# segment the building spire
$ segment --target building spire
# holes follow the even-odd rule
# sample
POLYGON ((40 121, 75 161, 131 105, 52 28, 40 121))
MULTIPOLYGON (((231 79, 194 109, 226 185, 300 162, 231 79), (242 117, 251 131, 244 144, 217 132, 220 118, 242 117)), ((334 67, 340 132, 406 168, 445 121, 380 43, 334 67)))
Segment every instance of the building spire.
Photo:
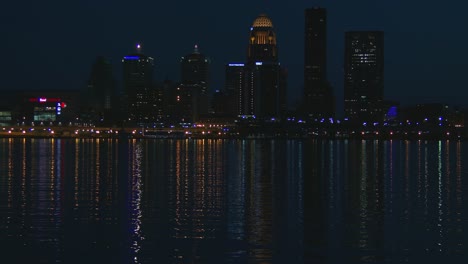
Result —
POLYGON ((199 44, 195 44, 194 47, 194 52, 195 54, 199 54, 198 45, 199 44))
POLYGON ((142 48, 141 44, 137 43, 136 47, 136 51, 138 54, 142 54, 142 48))

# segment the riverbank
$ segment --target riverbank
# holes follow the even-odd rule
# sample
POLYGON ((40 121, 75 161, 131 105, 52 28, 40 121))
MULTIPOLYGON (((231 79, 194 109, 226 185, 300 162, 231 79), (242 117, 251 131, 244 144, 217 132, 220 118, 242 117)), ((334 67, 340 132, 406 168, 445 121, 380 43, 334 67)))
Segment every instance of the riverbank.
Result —
POLYGON ((236 128, 216 127, 202 128, 198 127, 180 128, 160 128, 146 129, 131 127, 120 128, 112 127, 86 127, 66 126, 44 127, 31 127, 17 126, 15 127, 4 127, 0 128, 0 137, 7 138, 82 138, 86 139, 99 138, 124 139, 341 139, 406 140, 463 140, 468 139, 467 133, 461 129, 445 129, 423 130, 390 128, 367 130, 366 129, 308 128, 265 129, 245 130, 236 128))

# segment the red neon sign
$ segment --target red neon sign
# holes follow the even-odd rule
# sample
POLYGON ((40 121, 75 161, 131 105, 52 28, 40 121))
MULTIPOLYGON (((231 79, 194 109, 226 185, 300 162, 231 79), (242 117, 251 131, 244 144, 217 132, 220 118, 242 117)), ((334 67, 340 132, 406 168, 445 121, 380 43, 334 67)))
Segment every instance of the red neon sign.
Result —
POLYGON ((29 102, 37 102, 41 103, 52 102, 61 102, 61 99, 59 98, 49 98, 43 97, 39 97, 37 98, 29 98, 29 102))

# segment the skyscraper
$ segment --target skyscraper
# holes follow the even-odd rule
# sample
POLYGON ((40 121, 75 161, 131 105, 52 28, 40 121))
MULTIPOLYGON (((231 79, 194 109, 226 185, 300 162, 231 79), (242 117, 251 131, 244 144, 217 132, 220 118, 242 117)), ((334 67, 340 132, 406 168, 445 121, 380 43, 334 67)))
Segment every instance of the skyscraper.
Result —
POLYGON ((179 87, 177 87, 176 94, 177 97, 176 102, 178 102, 179 108, 179 114, 182 122, 193 122, 198 120, 201 115, 207 115, 210 109, 209 98, 209 72, 210 60, 198 51, 198 45, 195 45, 193 52, 181 58, 180 62, 181 70, 181 83, 179 87))
POLYGON ((283 79, 285 77, 278 61, 278 50, 276 40, 276 34, 274 30, 272 20, 267 16, 262 14, 255 19, 250 29, 250 35, 247 56, 247 62, 244 68, 244 85, 238 96, 239 100, 239 115, 252 116, 262 118, 267 118, 278 117, 285 112, 286 100, 286 93, 283 79))
POLYGON ((358 122, 375 121, 380 121, 383 117, 382 108, 382 104, 384 92, 384 31, 355 31, 353 32, 346 32, 345 37, 345 47, 344 68, 345 72, 344 89, 344 99, 345 117, 358 122))
POLYGON ((133 125, 144 126, 150 125, 155 122, 156 117, 154 112, 155 108, 155 95, 153 83, 153 75, 154 59, 141 53, 141 46, 137 44, 137 52, 126 56, 122 59, 123 65, 123 78, 127 117, 127 124, 133 125))
POLYGON ((195 45, 193 53, 187 55, 181 58, 180 64, 181 68, 181 83, 186 84, 193 84, 198 86, 201 93, 203 94, 207 94, 209 90, 209 70, 210 60, 199 52, 198 45, 195 45))
POLYGON ((112 73, 112 69, 111 65, 107 59, 101 56, 99 56, 93 64, 83 104, 85 105, 84 112, 88 114, 92 122, 111 122, 111 112, 113 100, 115 96, 115 82, 112 73))
POLYGON ((237 116, 243 114, 239 111, 248 107, 240 104, 246 103, 247 99, 240 98, 245 95, 244 90, 245 86, 244 79, 244 71, 245 63, 230 63, 226 65, 225 78, 225 93, 228 98, 228 104, 226 112, 228 112, 232 116, 237 116))
POLYGON ((310 118, 326 118, 334 116, 334 99, 332 89, 327 80, 327 24, 326 20, 327 16, 326 9, 317 7, 305 10, 305 29, 304 58, 304 110, 310 118))

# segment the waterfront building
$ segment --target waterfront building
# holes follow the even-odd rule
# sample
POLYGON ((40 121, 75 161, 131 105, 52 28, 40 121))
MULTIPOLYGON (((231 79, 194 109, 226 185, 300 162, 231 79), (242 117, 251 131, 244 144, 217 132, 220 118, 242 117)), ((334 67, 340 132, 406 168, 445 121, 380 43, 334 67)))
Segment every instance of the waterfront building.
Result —
POLYGON ((201 115, 207 115, 210 110, 209 77, 209 73, 210 59, 199 52, 198 45, 195 45, 193 52, 181 58, 180 62, 181 70, 181 84, 177 87, 176 94, 176 103, 180 106, 179 113, 182 122, 194 122, 198 120, 201 115))
POLYGON ((243 68, 244 72, 243 86, 238 95, 239 103, 239 115, 264 119, 279 117, 286 112, 287 96, 285 82, 286 76, 278 61, 278 50, 275 31, 271 20, 266 14, 260 14, 254 21, 250 29, 249 39, 249 43, 247 51, 247 61, 243 68))
POLYGON ((314 7, 316 8, 305 9, 304 57, 304 104, 303 108, 307 116, 311 119, 318 119, 334 117, 335 105, 332 88, 327 81, 327 13, 325 8, 314 7))
POLYGON ((198 45, 195 45, 193 52, 181 58, 180 62, 181 70, 181 83, 186 84, 197 84, 200 94, 207 94, 209 91, 209 73, 210 59, 201 53, 199 51, 198 45))
POLYGON ((87 117, 90 121, 96 124, 112 124, 114 116, 112 110, 115 103, 116 90, 115 81, 113 77, 111 64, 107 59, 101 56, 98 56, 92 67, 90 77, 88 81, 87 88, 83 95, 83 105, 82 114, 87 117))
POLYGON ((0 97, 0 127, 5 126, 11 125, 13 123, 14 119, 15 100, 14 91, 4 91, 4 96, 0 97))
POLYGON ((384 35, 383 31, 354 31, 345 33, 344 70, 344 103, 345 117, 354 122, 382 121, 384 114, 382 110, 382 104, 384 93, 384 35))
POLYGON ((12 124, 12 113, 11 109, 5 108, 0 107, 0 127, 4 126, 8 126, 12 124))
POLYGON ((153 80, 154 60, 153 58, 145 55, 141 52, 141 46, 137 45, 136 53, 129 54, 122 59, 123 67, 123 79, 125 108, 124 111, 126 115, 125 125, 152 126, 157 120, 156 110, 157 108, 153 80))
POLYGON ((32 90, 28 91, 20 91, 16 93, 14 101, 16 105, 12 114, 13 124, 22 125, 87 125, 88 123, 81 121, 80 116, 81 102, 80 100, 79 91, 67 90, 32 90))
POLYGON ((426 104, 420 104, 412 105, 404 107, 400 110, 400 120, 401 126, 411 126, 432 129, 440 127, 444 127, 450 123, 451 119, 454 115, 454 111, 447 104, 437 103, 428 103, 426 104))
POLYGON ((227 98, 229 106, 223 105, 228 109, 224 110, 230 115, 234 117, 237 116, 242 115, 242 109, 245 109, 247 106, 242 105, 247 103, 248 97, 244 98, 242 97, 249 95, 243 91, 246 87, 244 82, 245 80, 245 63, 233 62, 227 64, 225 68, 225 82, 224 93, 227 98))

